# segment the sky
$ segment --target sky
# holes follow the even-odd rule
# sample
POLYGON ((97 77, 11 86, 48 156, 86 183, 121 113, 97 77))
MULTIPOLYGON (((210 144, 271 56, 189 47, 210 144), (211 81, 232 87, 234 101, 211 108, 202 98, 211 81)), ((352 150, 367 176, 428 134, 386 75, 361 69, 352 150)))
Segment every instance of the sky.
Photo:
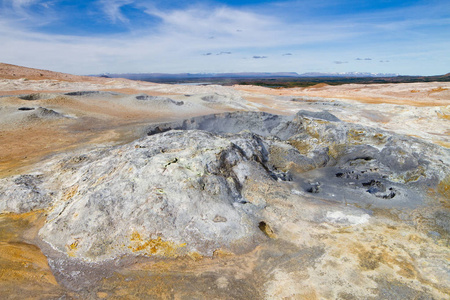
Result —
POLYGON ((266 72, 354 72, 393 73, 405 75, 438 75, 450 72, 450 0, 313 0, 260 1, 256 0, 206 1, 152 0, 96 0, 92 1, 40 0, 0 0, 0 62, 75 74, 132 73, 185 73, 266 72))

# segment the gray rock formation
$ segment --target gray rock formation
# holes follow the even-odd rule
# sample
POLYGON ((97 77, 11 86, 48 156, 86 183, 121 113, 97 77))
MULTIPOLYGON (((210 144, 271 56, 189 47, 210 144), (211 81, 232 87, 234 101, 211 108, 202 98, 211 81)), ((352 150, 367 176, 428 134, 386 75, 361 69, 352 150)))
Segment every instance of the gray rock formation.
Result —
MULTIPOLYGON (((330 224, 351 226, 367 223, 374 211, 383 211, 395 216, 397 222, 418 226, 417 214, 420 210, 420 226, 440 237, 448 237, 450 216, 444 202, 433 200, 428 194, 430 189, 439 190, 439 186, 449 178, 450 150, 419 140, 340 121, 330 113, 315 113, 302 111, 294 116, 282 116, 253 112, 241 112, 204 116, 177 122, 150 125, 147 129, 147 136, 129 144, 102 149, 75 156, 64 155, 56 156, 33 174, 17 176, 0 180, 0 211, 5 212, 24 212, 44 208, 48 210, 47 221, 40 231, 40 238, 59 254, 79 263, 102 262, 128 255, 140 255, 166 257, 197 254, 211 257, 217 249, 237 253, 248 251, 264 241, 279 238, 287 243, 290 235, 284 235, 286 223, 330 224)), ((59 261, 53 265, 63 266, 64 262, 59 261)))
POLYGON ((55 98, 56 96, 55 94, 43 93, 32 93, 34 94, 19 95, 17 96, 19 99, 31 101, 48 99, 55 98))
POLYGON ((147 101, 151 101, 157 104, 173 104, 179 106, 184 105, 184 102, 182 101, 177 101, 167 97, 149 96, 151 95, 144 94, 140 94, 142 95, 137 95, 135 98, 138 100, 147 101))
POLYGON ((151 125, 146 130, 148 135, 152 135, 170 130, 202 130, 217 134, 230 133, 228 134, 238 133, 245 130, 261 136, 275 136, 284 140, 298 133, 301 125, 299 122, 292 122, 293 116, 282 116, 261 112, 257 113, 253 112, 234 112, 230 113, 216 114, 191 118, 191 119, 175 122, 151 125))
POLYGON ((247 176, 270 178, 256 159, 264 160, 258 140, 247 140, 241 137, 233 141, 201 131, 171 131, 140 140, 131 144, 95 154, 86 160, 61 169, 62 173, 71 172, 72 182, 62 201, 58 201, 49 215, 47 224, 41 230, 41 237, 55 248, 63 252, 75 242, 74 256, 93 261, 102 260, 134 252, 169 256, 198 251, 201 255, 210 255, 218 248, 233 248, 239 240, 236 250, 246 244, 254 244, 256 239, 262 236, 258 228, 258 205, 247 205, 240 192, 247 176))
POLYGON ((66 117, 64 115, 53 110, 42 107, 38 107, 33 113, 31 116, 39 118, 43 118, 47 119, 52 118, 62 118, 66 117))
POLYGON ((45 184, 43 181, 44 176, 41 174, 30 174, 26 175, 22 175, 1 179, 0 200, 0 212, 7 212, 22 213, 47 208, 54 200, 52 193, 45 188, 45 184))
POLYGON ((303 110, 299 110, 301 111, 297 112, 297 116, 305 117, 310 118, 320 119, 328 121, 338 122, 340 121, 337 117, 330 113, 326 111, 316 112, 309 111, 303 110))
POLYGON ((160 239, 175 247, 182 248, 179 253, 196 252, 210 256, 215 249, 233 247, 236 242, 253 245, 260 235, 257 229, 261 210, 265 205, 264 194, 259 196, 257 201, 247 199, 242 193, 249 179, 268 185, 275 181, 291 181, 297 190, 325 199, 378 207, 414 208, 423 204, 424 195, 420 187, 435 187, 448 173, 448 150, 420 141, 350 124, 335 122, 336 118, 328 113, 314 113, 301 111, 294 118, 263 113, 241 112, 198 117, 183 121, 149 126, 147 131, 150 136, 130 144, 103 151, 90 153, 83 157, 66 159, 53 166, 53 174, 27 175, 2 180, 1 211, 24 212, 53 205, 47 223, 41 231, 42 238, 61 251, 66 251, 69 245, 76 243, 76 256, 94 261, 115 257, 133 249, 132 235, 136 233, 150 240, 160 239), (60 184, 64 193, 57 189, 60 184))

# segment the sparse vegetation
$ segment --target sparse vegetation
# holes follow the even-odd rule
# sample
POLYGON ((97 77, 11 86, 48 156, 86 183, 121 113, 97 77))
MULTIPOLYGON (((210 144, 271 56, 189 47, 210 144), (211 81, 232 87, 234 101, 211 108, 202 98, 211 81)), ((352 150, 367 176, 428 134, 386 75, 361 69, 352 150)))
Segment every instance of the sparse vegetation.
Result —
MULTIPOLYGON (((252 78, 247 77, 239 78, 219 77, 203 78, 147 78, 149 79, 142 78, 139 80, 161 83, 173 83, 177 84, 184 83, 197 83, 200 81, 209 84, 216 84, 228 86, 235 85, 252 85, 273 88, 282 88, 311 87, 319 84, 322 86, 325 84, 335 86, 345 84, 374 84, 397 83, 431 82, 450 82, 450 74, 435 76, 407 76, 385 77, 282 77, 252 78)), ((430 91, 433 92, 439 92, 446 89, 440 88, 430 91)), ((411 90, 411 93, 420 92, 417 90, 411 90)))

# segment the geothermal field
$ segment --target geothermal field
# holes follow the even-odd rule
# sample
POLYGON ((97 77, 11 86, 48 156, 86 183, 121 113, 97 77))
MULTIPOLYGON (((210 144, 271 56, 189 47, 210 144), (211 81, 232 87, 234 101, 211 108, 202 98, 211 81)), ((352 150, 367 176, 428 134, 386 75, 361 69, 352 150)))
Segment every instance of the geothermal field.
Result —
POLYGON ((450 299, 450 82, 327 85, 321 84, 305 88, 276 89, 247 85, 171 85, 112 78, 84 77, 0 64, 0 294, 0 298, 15 299, 421 299, 450 299))

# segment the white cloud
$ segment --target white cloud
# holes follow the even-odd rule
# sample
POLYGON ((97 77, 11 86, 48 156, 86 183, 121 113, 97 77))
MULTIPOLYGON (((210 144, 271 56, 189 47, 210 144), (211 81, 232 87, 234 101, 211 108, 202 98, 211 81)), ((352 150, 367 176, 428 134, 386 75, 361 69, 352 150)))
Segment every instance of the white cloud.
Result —
POLYGON ((39 0, 10 0, 9 2, 11 3, 14 8, 19 9, 26 7, 39 2, 39 0))
POLYGON ((126 5, 128 5, 134 3, 134 1, 132 0, 99 0, 99 4, 101 7, 103 11, 109 18, 114 24, 118 21, 119 21, 123 23, 129 23, 129 19, 121 12, 121 8, 126 5))
POLYGON ((3 21, 8 21, 11 27, 16 27, 20 26, 32 28, 38 26, 51 23, 52 21, 56 20, 56 16, 53 14, 52 7, 55 1, 29 0, 4 0, 2 8, 0 11, 0 19, 3 21), (36 8, 42 8, 37 11, 36 8))
MULTIPOLYGON (((0 33, 2 44, 7 46, 0 47, 0 57, 3 62, 79 74, 96 74, 106 72, 116 73, 131 72, 227 72, 250 71, 296 71, 300 72, 315 71, 353 71, 388 72, 410 74, 412 68, 418 68, 417 64, 405 63, 406 59, 399 59, 406 52, 412 57, 420 57, 426 54, 433 43, 423 43, 413 49, 409 45, 417 45, 416 40, 384 42, 372 38, 373 31, 381 36, 390 29, 381 28, 365 21, 364 26, 351 20, 337 23, 332 20, 316 23, 309 23, 305 21, 287 22, 282 18, 224 6, 215 8, 197 6, 189 9, 162 11, 149 7, 145 10, 149 17, 160 20, 152 27, 118 35, 101 36, 97 38, 39 33, 17 25, 16 21, 6 18, 0 18, 0 33), (389 64, 370 64, 371 69, 361 70, 361 64, 355 61, 356 53, 365 57, 374 57, 384 60, 391 60, 389 64), (203 55, 207 53, 216 53, 231 52, 231 55, 203 55), (266 56, 266 59, 252 59, 253 56, 266 56), (282 54, 295 52, 296 56, 282 54), (332 62, 349 62, 341 65, 332 62)), ((101 0, 103 11, 114 22, 126 23, 134 21, 127 19, 122 10, 123 6, 132 4, 137 7, 143 3, 129 0, 117 0, 111 1, 101 0)), ((436 40, 433 47, 439 55, 431 59, 444 63, 435 63, 427 59, 427 66, 421 66, 423 71, 416 71, 412 73, 440 73, 430 69, 450 63, 444 53, 450 42, 436 40)), ((30 28, 39 20, 29 19, 30 28)))
POLYGON ((188 32, 194 32, 206 34, 212 32, 217 32, 223 34, 235 35, 247 30, 253 30, 257 28, 266 29, 277 24, 278 20, 269 16, 263 16, 253 13, 225 7, 221 7, 214 9, 210 9, 204 7, 185 10, 175 10, 168 12, 164 12, 153 9, 147 9, 146 12, 150 15, 159 17, 167 28, 175 29, 179 31, 188 32))
POLYGON ((204 47, 212 47, 210 50, 228 48, 277 47, 304 44, 319 41, 329 41, 353 35, 340 24, 330 28, 329 24, 317 25, 313 27, 300 24, 289 24, 278 18, 225 7, 210 9, 202 7, 193 9, 164 12, 152 9, 147 10, 148 14, 159 17, 162 23, 158 30, 162 35, 176 37, 187 42, 196 43, 204 47))

